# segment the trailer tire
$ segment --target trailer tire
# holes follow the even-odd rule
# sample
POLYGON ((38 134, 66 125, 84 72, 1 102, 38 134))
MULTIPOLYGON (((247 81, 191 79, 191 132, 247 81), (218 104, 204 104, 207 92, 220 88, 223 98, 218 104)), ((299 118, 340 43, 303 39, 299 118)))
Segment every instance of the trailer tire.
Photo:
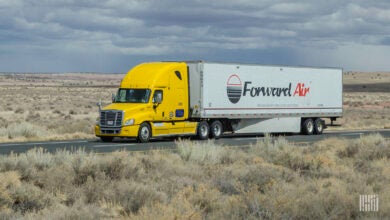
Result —
POLYGON ((314 123, 312 119, 310 118, 308 118, 304 120, 302 124, 302 130, 303 134, 310 135, 312 135, 314 131, 314 123))
POLYGON ((323 133, 324 127, 324 121, 322 119, 318 118, 316 118, 314 122, 314 134, 318 134, 318 135, 323 133))
POLYGON ((146 122, 143 122, 140 126, 139 128, 137 140, 142 143, 150 142, 149 141, 152 135, 151 129, 150 125, 146 122))
POLYGON ((112 142, 114 137, 105 136, 103 137, 104 136, 100 137, 101 141, 106 142, 112 142))
POLYGON ((219 139, 222 136, 223 132, 223 126, 221 122, 217 120, 213 122, 212 122, 210 126, 210 137, 215 139, 219 139))
POLYGON ((201 121, 198 123, 197 132, 197 136, 200 140, 204 140, 208 139, 210 131, 210 129, 209 124, 205 121, 201 121))

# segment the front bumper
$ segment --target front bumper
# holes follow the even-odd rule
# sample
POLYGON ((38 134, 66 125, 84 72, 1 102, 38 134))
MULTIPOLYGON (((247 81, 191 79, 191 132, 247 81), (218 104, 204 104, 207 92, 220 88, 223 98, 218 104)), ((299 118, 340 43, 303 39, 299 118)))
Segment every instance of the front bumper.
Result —
POLYGON ((115 134, 109 134, 101 133, 99 124, 98 126, 97 124, 95 127, 95 135, 98 137, 103 137, 101 136, 107 137, 105 136, 116 137, 136 137, 138 136, 139 126, 140 125, 124 126, 121 128, 119 133, 115 134))

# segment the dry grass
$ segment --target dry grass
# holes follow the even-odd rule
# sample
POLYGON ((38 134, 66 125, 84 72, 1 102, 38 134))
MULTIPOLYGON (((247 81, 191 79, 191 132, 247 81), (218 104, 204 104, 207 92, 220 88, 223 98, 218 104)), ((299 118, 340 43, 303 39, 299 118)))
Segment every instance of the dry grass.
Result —
POLYGON ((344 93, 343 104, 343 118, 337 120, 337 124, 341 124, 343 126, 335 128, 330 128, 334 130, 355 129, 390 129, 390 91, 387 93, 344 93))
POLYGON ((96 104, 101 98, 104 104, 108 104, 112 93, 116 91, 115 86, 119 85, 120 79, 123 75, 116 74, 112 75, 104 74, 85 74, 18 74, 0 75, 0 96, 2 97, 0 101, 0 142, 5 142, 35 140, 50 140, 84 138, 94 138, 93 127, 98 116, 98 109, 96 104), (104 88, 103 86, 113 86, 104 88))
MULTIPOLYGON (((115 92, 124 74, 117 74, 67 73, 65 74, 0 74, 0 142, 7 142, 37 140, 51 140, 85 138, 94 138, 93 129, 98 113, 96 102, 102 99, 103 105, 110 104, 111 94, 115 92)), ((344 119, 336 121, 343 126, 332 129, 363 129, 390 128, 390 92, 374 93, 367 93, 346 92, 344 96, 344 119)), ((365 83, 374 83, 387 82, 390 77, 390 73, 345 73, 344 78, 344 84, 365 83)))
POLYGON ((365 84, 382 83, 386 83, 390 82, 390 72, 361 72, 352 71, 348 72, 344 72, 343 79, 345 84, 365 84))
POLYGON ((328 139, 311 146, 297 146, 287 141, 282 137, 274 139, 267 136, 248 148, 227 147, 217 146, 212 142, 178 141, 176 151, 160 151, 131 153, 122 151, 105 155, 90 153, 79 150, 74 152, 62 151, 53 154, 37 149, 18 155, 0 156, 0 219, 89 219, 112 218, 153 219, 321 219, 390 218, 390 142, 377 134, 354 140, 338 139, 328 139), (358 211, 359 194, 378 194, 380 201, 379 212, 366 213, 358 211))

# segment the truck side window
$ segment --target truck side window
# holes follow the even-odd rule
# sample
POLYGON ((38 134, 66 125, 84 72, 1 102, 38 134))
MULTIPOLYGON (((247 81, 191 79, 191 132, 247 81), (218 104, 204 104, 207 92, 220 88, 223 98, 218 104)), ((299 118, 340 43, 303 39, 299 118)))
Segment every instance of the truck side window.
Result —
POLYGON ((163 91, 161 90, 156 90, 153 97, 153 103, 162 103, 163 99, 163 91))
POLYGON ((126 90, 119 90, 118 94, 116 98, 116 102, 125 102, 126 100, 126 90))

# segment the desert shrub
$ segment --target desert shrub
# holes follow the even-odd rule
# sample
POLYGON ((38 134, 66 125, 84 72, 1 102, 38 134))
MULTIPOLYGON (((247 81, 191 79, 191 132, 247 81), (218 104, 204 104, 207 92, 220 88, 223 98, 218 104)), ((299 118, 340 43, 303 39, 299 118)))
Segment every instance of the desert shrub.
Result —
POLYGON ((52 199, 49 194, 48 194, 32 184, 26 183, 20 187, 16 188, 16 189, 11 195, 13 201, 12 208, 15 211, 23 213, 35 211, 38 211, 47 207, 51 205, 52 203, 52 199))
POLYGON ((374 168, 372 166, 372 161, 377 160, 386 159, 390 159, 390 145, 388 141, 379 134, 370 134, 372 135, 363 136, 356 140, 349 142, 347 146, 345 146, 337 151, 338 157, 343 158, 348 158, 353 161, 354 168, 359 171, 365 173, 376 173, 374 168))
POLYGON ((238 191, 237 186, 239 181, 238 178, 232 178, 234 177, 232 171, 230 170, 225 170, 219 175, 214 176, 214 177, 212 180, 213 186, 215 187, 221 192, 225 194, 230 195, 239 194, 239 189, 238 191))
POLYGON ((216 189, 204 184, 200 184, 192 187, 188 187, 184 189, 183 189, 185 194, 187 194, 188 200, 197 208, 203 213, 203 216, 207 218, 207 216, 214 212, 218 211, 221 207, 222 199, 221 193, 217 190, 216 189))
POLYGON ((75 121, 71 120, 70 121, 71 117, 72 116, 68 115, 64 117, 65 121, 65 122, 60 125, 54 125, 54 127, 53 128, 56 133, 65 134, 70 134, 79 132, 84 133, 91 134, 93 133, 91 123, 89 120, 82 119, 82 120, 75 121))
POLYGON ((5 170, 10 170, 15 169, 19 171, 21 176, 22 180, 29 181, 36 180, 37 175, 39 171, 42 171, 53 165, 52 162, 52 155, 44 150, 43 148, 34 148, 21 155, 11 155, 10 160, 6 160, 4 165, 6 166, 5 170))
MULTIPOLYGON (((52 111, 54 112, 52 113, 57 114, 62 114, 62 112, 60 110, 56 109, 52 111)), ((53 108, 54 108, 54 107, 53 106, 53 108)))
MULTIPOLYGON (((74 171, 73 173, 72 167, 65 165, 60 165, 56 166, 53 164, 54 166, 49 167, 43 172, 37 172, 36 176, 34 180, 35 185, 39 186, 45 190, 53 192, 53 194, 57 195, 57 193, 60 198, 64 193, 68 193, 71 189, 70 189, 73 183, 74 175, 74 171)), ((63 199, 65 202, 67 199, 65 196, 63 199)))
POLYGON ((359 151, 359 146, 357 145, 349 145, 344 148, 339 150, 337 153, 340 158, 347 158, 345 157, 349 158, 354 157, 359 151))
POLYGON ((390 146, 389 142, 386 141, 385 138, 378 134, 373 134, 371 135, 363 136, 361 137, 357 140, 353 142, 352 141, 352 145, 358 146, 359 150, 357 157, 370 161, 379 159, 384 158, 390 158, 390 146))
POLYGON ((26 121, 30 122, 39 121, 41 117, 42 116, 38 113, 34 113, 33 111, 29 111, 29 113, 26 118, 26 121))
POLYGON ((172 219, 202 219, 202 212, 189 201, 188 194, 186 189, 182 189, 171 198, 169 202, 161 203, 155 203, 150 206, 143 206, 137 214, 131 216, 132 219, 167 219, 165 220, 172 219))
POLYGON ((271 188, 275 182, 283 180, 282 179, 283 173, 283 168, 281 168, 267 164, 259 164, 257 165, 252 165, 246 166, 246 168, 242 170, 238 179, 243 186, 245 191, 249 190, 252 187, 256 187, 257 191, 262 192, 264 192, 263 193, 271 188))
POLYGON ((15 123, 10 125, 4 130, 0 131, 0 135, 4 136, 6 135, 10 139, 16 138, 19 137, 29 138, 38 137, 42 136, 47 135, 47 131, 40 127, 27 122, 23 122, 19 123, 15 123))
POLYGON ((119 204, 123 207, 124 213, 121 214, 130 215, 128 214, 137 213, 140 209, 146 205, 150 206, 155 203, 159 202, 161 203, 165 201, 166 197, 164 193, 156 191, 155 189, 149 186, 142 184, 131 182, 124 181, 120 181, 119 183, 114 186, 115 197, 106 199, 107 201, 111 201, 119 204))
POLYGON ((294 147, 289 143, 287 141, 284 137, 279 137, 275 139, 274 139, 269 135, 267 133, 263 139, 258 139, 255 144, 250 146, 249 151, 251 154, 259 156, 271 163, 275 161, 277 156, 279 156, 280 152, 285 151, 293 151, 294 147))
POLYGON ((316 182, 307 182, 302 179, 298 179, 297 181, 292 183, 278 182, 274 185, 273 190, 266 191, 265 194, 260 194, 253 192, 258 201, 258 204, 263 206, 262 208, 268 216, 274 219, 282 219, 286 218, 291 219, 322 219, 326 218, 333 219, 347 219, 356 218, 358 214, 358 209, 356 206, 358 195, 355 195, 347 193, 348 185, 340 181, 335 181, 331 180, 331 184, 327 179, 323 184, 322 181, 316 182))
POLYGON ((52 206, 39 212, 27 213, 25 214, 26 219, 47 219, 70 220, 90 220, 110 218, 116 217, 118 216, 113 216, 107 215, 101 211, 99 206, 96 204, 86 204, 79 200, 70 207, 58 204, 52 206))
POLYGON ((20 107, 18 107, 14 112, 17 114, 23 114, 24 113, 24 109, 20 107))
POLYGON ((222 162, 223 160, 224 149, 219 146, 211 142, 213 141, 201 142, 179 141, 178 143, 177 141, 177 146, 179 154, 184 161, 189 161, 201 164, 217 164, 222 162))
POLYGON ((281 137, 273 137, 267 136, 248 148, 238 148, 219 146, 212 142, 197 142, 179 141, 177 149, 165 151, 131 152, 122 151, 106 154, 89 153, 82 150, 67 151, 63 150, 51 153, 39 148, 20 154, 0 155, 0 219, 116 219, 121 218, 144 219, 312 219, 352 219, 369 217, 358 210, 358 198, 360 194, 378 194, 380 198, 380 210, 371 217, 386 219, 390 216, 389 184, 390 178, 390 164, 387 152, 389 141, 380 136, 374 135, 356 140, 339 139, 328 139, 309 146, 295 146, 281 137), (349 147, 356 150, 352 153, 345 150, 349 147))
POLYGON ((114 194, 111 189, 113 188, 110 184, 110 180, 109 179, 105 177, 103 173, 98 173, 98 175, 93 178, 90 176, 88 176, 86 182, 81 186, 82 188, 82 196, 81 198, 88 204, 93 204, 97 203, 107 197, 111 198, 114 194))
POLYGON ((103 162, 101 162, 101 166, 100 168, 105 174, 107 176, 111 179, 116 180, 118 180, 125 176, 126 167, 130 165, 126 162, 130 159, 126 158, 128 157, 128 153, 123 151, 121 152, 115 152, 109 156, 105 157, 103 162))
POLYGON ((12 191, 16 188, 20 187, 21 184, 20 177, 19 173, 15 171, 10 171, 8 172, 0 173, 0 212, 5 211, 13 204, 12 191))
MULTIPOLYGON (((274 139, 267 134, 264 139, 258 140, 255 145, 252 145, 248 151, 254 154, 260 156, 270 163, 283 166, 299 172, 306 175, 311 175, 313 174, 320 175, 320 173, 322 162, 305 148, 295 146, 287 141, 284 137, 278 137, 274 139)), ((323 172, 321 175, 325 175, 323 172)))
POLYGON ((73 164, 72 167, 75 175, 73 180, 75 185, 81 185, 85 183, 90 176, 93 179, 101 172, 99 168, 98 160, 97 157, 91 155, 87 157, 78 157, 73 160, 73 164))

